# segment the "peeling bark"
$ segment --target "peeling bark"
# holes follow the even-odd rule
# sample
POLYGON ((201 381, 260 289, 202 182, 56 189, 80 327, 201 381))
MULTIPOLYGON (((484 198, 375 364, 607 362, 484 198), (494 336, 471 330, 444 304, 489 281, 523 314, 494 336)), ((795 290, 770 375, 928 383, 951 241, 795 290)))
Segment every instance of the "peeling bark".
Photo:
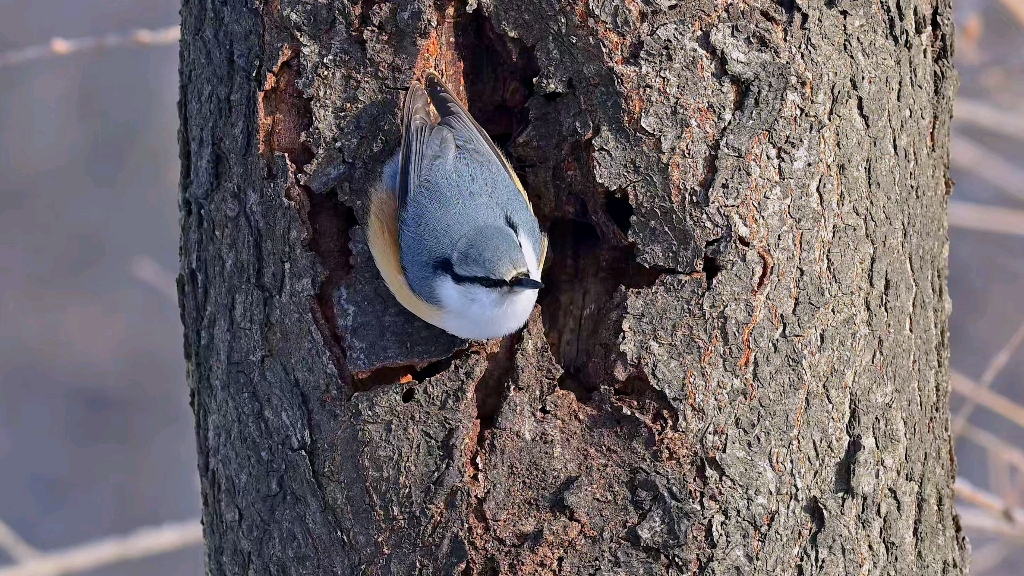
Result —
POLYGON ((946 0, 679 2, 666 0, 492 1, 184 0, 182 14, 180 129, 182 220, 180 302, 197 438, 210 574, 476 574, 966 574, 968 552, 953 509, 953 462, 948 425, 947 244, 945 215, 952 93, 950 5, 946 0), (523 332, 489 344, 464 342, 421 322, 394 302, 372 264, 362 228, 367 190, 398 143, 401 88, 425 69, 436 69, 459 91, 482 126, 506 149, 552 242, 539 305, 523 332))

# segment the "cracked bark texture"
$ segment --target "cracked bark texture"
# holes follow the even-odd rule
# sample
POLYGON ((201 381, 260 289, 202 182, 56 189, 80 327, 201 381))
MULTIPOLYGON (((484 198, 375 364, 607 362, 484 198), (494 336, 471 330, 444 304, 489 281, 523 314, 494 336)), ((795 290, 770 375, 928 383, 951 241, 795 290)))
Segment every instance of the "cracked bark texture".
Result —
POLYGON ((697 574, 965 574, 968 550, 953 507, 954 464, 948 426, 947 166, 952 93, 951 12, 948 0, 675 2, 671 0, 396 0, 183 0, 181 54, 181 310, 197 437, 209 574, 570 575, 697 574), (466 343, 421 323, 397 305, 372 267, 363 230, 366 190, 399 142, 398 113, 402 87, 427 68, 440 71, 511 158, 552 241, 539 307, 522 333, 491 343, 466 343))

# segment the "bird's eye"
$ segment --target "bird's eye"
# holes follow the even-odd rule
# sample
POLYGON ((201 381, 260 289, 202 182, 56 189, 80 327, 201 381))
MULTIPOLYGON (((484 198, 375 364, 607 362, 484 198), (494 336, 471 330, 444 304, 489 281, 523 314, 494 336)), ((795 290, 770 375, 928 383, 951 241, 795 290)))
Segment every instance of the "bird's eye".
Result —
POLYGON ((502 287, 509 286, 509 282, 507 280, 484 277, 477 277, 472 279, 473 282, 478 284, 487 288, 498 288, 502 287))
POLYGON ((435 270, 442 272, 449 276, 455 284, 474 284, 489 288, 497 288, 510 286, 509 280, 479 276, 465 276, 460 274, 455 271, 452 263, 449 259, 441 259, 434 263, 435 270))

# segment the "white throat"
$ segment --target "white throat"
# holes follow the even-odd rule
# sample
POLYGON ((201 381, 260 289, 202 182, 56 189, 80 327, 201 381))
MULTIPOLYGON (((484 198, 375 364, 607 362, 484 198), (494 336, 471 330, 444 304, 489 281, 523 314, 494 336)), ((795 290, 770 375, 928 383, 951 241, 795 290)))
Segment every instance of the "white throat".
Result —
MULTIPOLYGON (((457 284, 446 275, 440 275, 436 285, 436 291, 441 301, 442 317, 437 325, 452 334, 466 339, 481 340, 501 337, 516 331, 526 323, 538 296, 538 290, 502 289, 491 289, 472 284, 457 284)), ((531 278, 540 281, 539 261, 536 248, 532 246, 527 238, 520 234, 519 239, 531 278)))
POLYGON ((437 291, 444 311, 438 326, 459 337, 476 340, 496 338, 512 333, 525 324, 537 299, 538 290, 497 290, 469 284, 456 284, 449 277, 443 276, 438 280, 437 291))

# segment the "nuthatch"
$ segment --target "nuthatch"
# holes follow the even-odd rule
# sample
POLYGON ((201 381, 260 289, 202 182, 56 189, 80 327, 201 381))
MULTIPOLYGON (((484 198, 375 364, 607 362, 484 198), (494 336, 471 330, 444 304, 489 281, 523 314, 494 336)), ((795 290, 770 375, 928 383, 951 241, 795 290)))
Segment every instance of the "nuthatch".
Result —
POLYGON ((486 339, 504 336, 524 326, 536 302, 547 244, 522 185, 510 165, 491 139, 435 73, 426 75, 425 88, 414 81, 407 92, 403 106, 401 147, 385 167, 381 181, 371 192, 368 243, 376 265, 391 292, 404 307, 427 322, 465 339, 486 339), (435 123, 430 107, 431 103, 439 118, 435 123))

